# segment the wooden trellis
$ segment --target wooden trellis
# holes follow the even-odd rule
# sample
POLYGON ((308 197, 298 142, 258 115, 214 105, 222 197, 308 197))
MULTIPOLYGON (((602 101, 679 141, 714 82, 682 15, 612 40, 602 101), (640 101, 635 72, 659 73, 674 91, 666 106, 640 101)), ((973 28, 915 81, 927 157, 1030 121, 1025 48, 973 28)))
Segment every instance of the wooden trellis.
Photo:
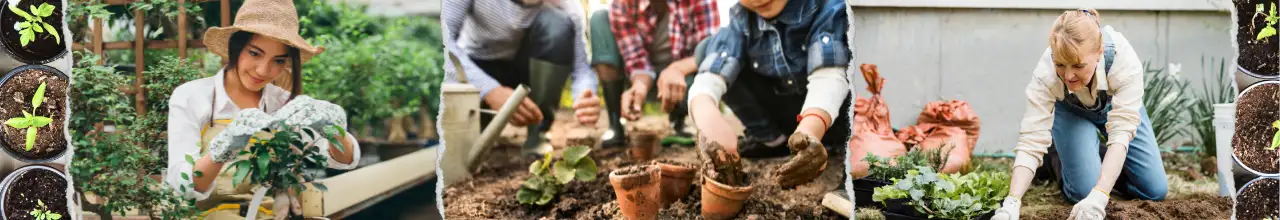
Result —
MULTIPOLYGON (((188 42, 187 35, 188 17, 184 6, 187 0, 177 0, 179 10, 177 15, 178 35, 177 40, 160 40, 146 41, 145 36, 145 29, 144 10, 133 10, 135 30, 135 39, 132 41, 104 42, 103 35, 103 22, 101 18, 94 18, 92 22, 92 39, 88 47, 96 56, 103 57, 105 50, 124 50, 133 49, 135 57, 135 79, 133 87, 125 92, 135 96, 135 107, 137 116, 142 117, 146 111, 146 102, 145 89, 143 88, 145 64, 144 49, 178 49, 178 58, 185 61, 187 54, 187 49, 194 48, 206 48, 202 41, 188 42)), ((230 0, 190 0, 194 3, 220 1, 220 26, 230 26, 230 0)), ((143 0, 98 0, 108 5, 127 5, 134 2, 143 0)), ((75 43, 72 49, 77 51, 85 49, 86 45, 75 43)), ((105 59, 99 59, 97 65, 105 65, 105 59)))

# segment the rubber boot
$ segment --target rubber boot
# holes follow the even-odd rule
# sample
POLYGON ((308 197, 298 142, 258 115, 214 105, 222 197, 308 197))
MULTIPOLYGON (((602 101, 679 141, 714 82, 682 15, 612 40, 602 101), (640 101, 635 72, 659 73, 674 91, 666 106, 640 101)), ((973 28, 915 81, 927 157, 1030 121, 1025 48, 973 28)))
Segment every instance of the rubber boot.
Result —
POLYGON ((625 128, 621 123, 621 97, 626 88, 626 80, 605 81, 602 86, 603 93, 606 104, 608 117, 609 127, 613 134, 611 138, 602 140, 602 146, 607 147, 625 147, 627 143, 627 137, 625 132, 625 128))
POLYGON ((534 101, 543 115, 543 120, 539 123, 532 124, 527 127, 527 139, 522 148, 522 153, 526 155, 536 156, 540 158, 545 154, 552 151, 551 146, 543 144, 543 133, 548 130, 555 120, 555 112, 560 102, 563 89, 568 79, 568 77, 573 70, 571 66, 554 64, 549 62, 537 59, 530 59, 530 81, 532 89, 529 95, 530 99, 534 101))

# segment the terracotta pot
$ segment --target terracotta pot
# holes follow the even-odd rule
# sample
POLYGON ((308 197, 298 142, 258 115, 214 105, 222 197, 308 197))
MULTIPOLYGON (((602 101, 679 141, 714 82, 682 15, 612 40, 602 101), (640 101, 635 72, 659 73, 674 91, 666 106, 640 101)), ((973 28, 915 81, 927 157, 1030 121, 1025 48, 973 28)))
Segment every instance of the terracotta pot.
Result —
POLYGON ((610 173, 609 178, 615 192, 618 204, 626 219, 633 220, 649 220, 656 219, 661 203, 660 195, 661 191, 660 184, 661 174, 658 165, 636 165, 616 170, 610 173))
POLYGON ((631 155, 634 161, 639 162, 647 161, 653 159, 661 149, 660 141, 658 135, 646 133, 640 133, 633 137, 631 143, 632 145, 629 149, 631 155))
POLYGON ((702 215, 705 219, 712 220, 732 219, 741 211, 745 200, 749 198, 753 189, 750 185, 738 187, 730 186, 716 181, 709 177, 703 176, 704 183, 702 189, 702 215))
POLYGON ((661 185, 662 207, 667 207, 672 203, 686 196, 691 191, 692 182, 696 175, 696 166, 687 163, 665 160, 663 160, 658 162, 661 170, 661 185))

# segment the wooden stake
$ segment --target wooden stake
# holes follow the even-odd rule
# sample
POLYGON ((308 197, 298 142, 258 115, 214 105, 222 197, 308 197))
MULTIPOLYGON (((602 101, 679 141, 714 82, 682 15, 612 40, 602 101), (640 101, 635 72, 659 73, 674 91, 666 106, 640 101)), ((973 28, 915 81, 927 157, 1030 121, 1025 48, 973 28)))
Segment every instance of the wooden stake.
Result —
POLYGON ((185 7, 185 0, 178 0, 178 20, 177 18, 178 26, 178 56, 180 60, 185 61, 187 54, 187 17, 185 7))
POLYGON ((146 103, 145 92, 143 88, 143 83, 145 80, 143 73, 145 68, 144 56, 145 32, 145 24, 143 18, 144 12, 140 10, 134 10, 135 36, 135 42, 139 42, 134 45, 136 72, 135 83, 135 103, 136 113, 138 117, 142 117, 145 113, 146 109, 146 103))

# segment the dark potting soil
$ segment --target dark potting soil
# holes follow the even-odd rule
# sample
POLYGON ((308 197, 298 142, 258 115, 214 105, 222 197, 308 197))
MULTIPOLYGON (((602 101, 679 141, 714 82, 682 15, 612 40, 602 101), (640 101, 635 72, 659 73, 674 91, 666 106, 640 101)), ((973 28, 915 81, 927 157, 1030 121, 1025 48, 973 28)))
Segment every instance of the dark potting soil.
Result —
POLYGON ((657 184, 657 181, 651 181, 654 175, 660 175, 660 173, 648 173, 647 171, 657 165, 639 165, 635 166, 630 166, 616 171, 619 176, 630 176, 622 179, 621 187, 628 190, 653 184, 657 184))
POLYGON ((1260 84, 1245 93, 1241 94, 1237 100, 1235 132, 1232 141, 1234 153, 1246 167, 1265 173, 1277 173, 1280 169, 1280 150, 1267 150, 1277 130, 1272 125, 1276 120, 1280 120, 1280 84, 1260 84))
POLYGON ((63 131, 66 118, 66 111, 65 106, 67 95, 67 82, 54 73, 39 69, 30 69, 13 75, 4 85, 0 85, 0 103, 0 120, 7 120, 12 118, 23 117, 23 111, 27 111, 33 114, 53 119, 53 123, 37 129, 37 138, 33 147, 29 152, 25 148, 27 129, 19 129, 3 124, 3 140, 8 148, 26 158, 33 159, 47 159, 57 156, 67 149, 67 142, 63 131), (31 112, 32 106, 31 99, 42 81, 46 83, 45 97, 40 107, 33 112, 31 112))
POLYGON ((1238 202, 1235 206, 1237 219, 1248 220, 1264 219, 1269 217, 1273 219, 1280 216, 1280 180, 1272 179, 1261 179, 1246 187, 1242 191, 1237 197, 1238 202))
POLYGON ((1247 70, 1261 75, 1274 76, 1280 71, 1280 63, 1276 63, 1280 58, 1280 35, 1271 36, 1262 40, 1257 40, 1257 34, 1266 24, 1265 15, 1255 16, 1256 6, 1258 4, 1266 3, 1268 10, 1271 5, 1276 4, 1276 0, 1234 0, 1237 11, 1237 22, 1238 26, 1237 35, 1237 42, 1239 49, 1239 57, 1237 61, 1239 65, 1247 70))
MULTIPOLYGON (((34 41, 30 43, 25 47, 21 45, 19 31, 15 30, 9 25, 2 25, 6 27, 0 33, 0 37, 5 38, 0 41, 17 57, 33 62, 47 60, 66 54, 66 47, 52 36, 47 33, 37 33, 34 41)), ((64 8, 61 1, 53 0, 26 0, 18 3, 17 7, 26 11, 33 6, 38 6, 45 3, 55 6, 56 9, 51 16, 43 18, 43 21, 56 28, 61 38, 72 37, 62 32, 63 17, 63 13, 64 8)), ((12 12, 6 7, 0 7, 3 11, 0 15, 0 24, 13 24, 19 21, 25 20, 12 12)))
POLYGON ((67 207, 66 191, 68 184, 66 180, 53 171, 41 169, 33 169, 24 173, 10 185, 3 199, 4 211, 7 219, 14 220, 28 220, 35 219, 30 213, 31 211, 39 208, 39 203, 44 203, 46 210, 62 215, 64 219, 69 219, 70 217, 67 207))
MULTIPOLYGON (((493 149, 472 179, 445 188, 443 198, 445 207, 444 214, 447 219, 623 219, 607 176, 613 170, 635 164, 625 154, 626 149, 615 148, 595 149, 591 152, 591 157, 599 162, 598 178, 590 182, 575 181, 566 185, 556 199, 546 206, 522 205, 514 198, 521 183, 529 177, 528 166, 534 159, 520 156, 519 147, 500 147, 493 149)), ((847 219, 821 205, 821 199, 824 194, 843 187, 843 163, 828 163, 828 167, 820 177, 811 183, 801 185, 793 189, 782 190, 771 177, 762 177, 754 182, 752 196, 745 202, 743 210, 736 219, 847 219)), ((701 219, 701 180, 694 180, 696 188, 686 196, 659 212, 658 219, 701 219)), ((785 158, 765 160, 743 160, 743 171, 750 173, 767 173, 776 169, 786 162, 785 158)), ((655 158, 682 161, 697 161, 696 151, 692 148, 674 147, 665 149, 655 158)), ((840 161, 844 158, 833 157, 828 161, 840 161)))
MULTIPOLYGON (((1214 195, 1195 195, 1182 198, 1171 199, 1157 202, 1142 200, 1113 200, 1106 207, 1107 219, 1127 220, 1131 219, 1136 220, 1194 219, 1209 220, 1228 219, 1231 215, 1231 202, 1229 197, 1218 197, 1214 195)), ((1066 219, 1070 216, 1071 207, 1068 206, 1039 213, 1035 215, 1022 215, 1020 219, 1035 220, 1057 220, 1066 219)))

